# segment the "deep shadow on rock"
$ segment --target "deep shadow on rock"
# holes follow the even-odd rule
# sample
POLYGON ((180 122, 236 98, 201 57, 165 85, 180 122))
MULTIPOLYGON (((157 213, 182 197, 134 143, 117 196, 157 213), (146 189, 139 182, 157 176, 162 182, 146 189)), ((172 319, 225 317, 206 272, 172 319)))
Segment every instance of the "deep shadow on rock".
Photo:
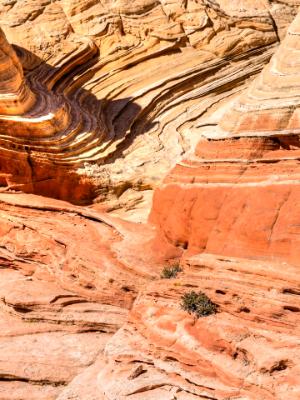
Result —
POLYGON ((27 82, 35 97, 34 106, 24 115, 0 122, 0 185, 4 188, 43 195, 65 200, 78 204, 89 204, 96 195, 96 191, 102 183, 93 179, 92 171, 78 173, 78 169, 88 163, 91 170, 93 164, 103 164, 111 152, 105 153, 109 147, 116 148, 119 142, 123 140, 132 123, 140 111, 140 107, 128 98, 111 101, 100 100, 89 91, 82 87, 83 83, 93 74, 89 70, 97 60, 97 50, 90 51, 87 55, 87 59, 77 61, 76 55, 61 67, 52 67, 27 50, 15 45, 16 52, 23 63, 27 82), (33 71, 29 70, 31 63, 34 67, 33 71))

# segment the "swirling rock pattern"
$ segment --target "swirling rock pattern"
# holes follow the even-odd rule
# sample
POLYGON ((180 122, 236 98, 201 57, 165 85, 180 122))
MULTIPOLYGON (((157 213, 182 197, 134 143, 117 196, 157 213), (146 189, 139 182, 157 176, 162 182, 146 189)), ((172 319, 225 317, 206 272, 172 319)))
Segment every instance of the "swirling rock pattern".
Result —
POLYGON ((223 400, 298 400, 300 395, 299 300, 299 125, 300 16, 297 12, 300 1, 232 0, 171 1, 25 0, 21 2, 2 0, 0 4, 0 116, 0 349, 0 400, 187 400, 200 399, 223 400), (181 297, 191 290, 204 292, 218 307, 217 314, 198 319, 182 310, 181 297), (179 264, 183 268, 175 280, 161 280, 162 268, 179 264), (154 196, 149 221, 147 217, 153 192, 154 196))
POLYGON ((0 27, 0 42, 1 40, 0 48, 1 54, 0 52, 2 70, 1 71, 1 83, 0 114, 7 115, 22 114, 32 107, 34 102, 34 96, 26 84, 24 79, 22 66, 14 51, 7 41, 3 32, 0 27))
POLYGON ((66 389, 69 394, 76 389, 76 379, 79 379, 81 393, 77 399, 99 398, 95 375, 94 380, 95 398, 82 391, 94 389, 82 384, 81 379, 88 380, 90 369, 92 374, 99 366, 105 345, 110 337, 125 323, 128 312, 140 288, 158 274, 151 269, 154 257, 149 246, 149 251, 134 258, 132 254, 136 254, 135 245, 147 250, 147 243, 154 234, 149 227, 130 226, 119 220, 112 219, 95 210, 73 206, 68 203, 29 195, 0 194, 1 209, 0 216, 0 324, 1 328, 0 341, 1 350, 0 371, 0 399, 19 399, 54 400, 66 389))
POLYGON ((279 265, 233 258, 223 259, 210 255, 197 255, 186 260, 184 271, 179 278, 168 283, 163 281, 148 285, 147 289, 137 299, 126 323, 108 343, 105 351, 110 363, 99 373, 98 381, 108 399, 114 398, 121 399, 227 399, 297 399, 299 395, 299 331, 297 326, 299 309, 299 292, 294 285, 298 269, 292 266, 282 270, 279 265), (191 288, 204 290, 219 306, 219 312, 215 315, 196 320, 180 309, 181 296, 191 288))
MULTIPOLYGON (((36 102, 11 118, 0 118, 1 152, 5 161, 1 165, 3 186, 68 200, 77 203, 89 203, 94 199, 109 201, 109 209, 129 209, 151 197, 151 193, 177 159, 194 146, 198 139, 200 120, 213 107, 217 107, 242 88, 244 83, 261 70, 270 57, 296 11, 297 1, 275 4, 264 1, 247 1, 231 2, 223 1, 177 2, 117 2, 28 0, 20 8, 17 1, 1 1, 0 6, 0 22, 9 41, 13 44, 24 69, 28 85, 34 94, 36 102)), ((14 61, 16 56, 10 47, 14 61)))
POLYGON ((202 251, 229 256, 256 258, 270 258, 285 261, 299 265, 300 261, 299 256, 298 226, 299 170, 298 162, 299 154, 299 90, 298 83, 300 55, 299 40, 300 14, 298 14, 281 45, 269 64, 242 95, 234 102, 220 120, 219 125, 213 128, 203 127, 203 137, 197 145, 193 156, 179 163, 165 180, 164 185, 157 191, 152 216, 173 243, 188 249, 190 253, 202 251), (294 56, 287 60, 288 51, 294 56), (165 213, 170 207, 174 207, 171 212, 165 213))

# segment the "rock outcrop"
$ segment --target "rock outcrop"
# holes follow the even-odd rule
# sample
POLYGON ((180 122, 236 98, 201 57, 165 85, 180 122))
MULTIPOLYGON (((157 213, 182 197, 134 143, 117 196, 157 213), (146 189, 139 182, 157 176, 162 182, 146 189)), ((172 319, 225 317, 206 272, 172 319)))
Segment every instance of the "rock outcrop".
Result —
POLYGON ((75 0, 26 0, 22 8, 14 1, 0 1, 0 132, 0 349, 0 400, 197 400, 299 400, 300 365, 299 196, 300 25, 299 0, 269 1, 265 0, 162 2, 75 0), (183 310, 181 297, 192 291, 204 292, 215 305, 217 313, 199 318, 183 310), (180 266, 178 274, 169 280, 161 278, 163 267, 180 266))
POLYGON ((228 256, 267 259, 286 261, 296 265, 300 263, 299 252, 298 207, 299 189, 299 130, 300 126, 299 113, 300 98, 299 77, 300 53, 299 49, 300 15, 298 14, 281 45, 269 64, 242 95, 231 105, 216 127, 203 127, 203 138, 198 142, 194 154, 177 165, 165 180, 163 185, 156 193, 152 215, 152 220, 157 222, 166 236, 176 245, 187 249, 190 254, 204 252, 228 256))
MULTIPOLYGON (((7 41, 3 32, 0 27, 0 37, 1 45, 0 43, 1 71, 1 84, 0 113, 3 115, 8 115, 23 114, 34 105, 34 98, 33 94, 28 87, 25 81, 21 64, 18 58, 12 48, 7 41)), ((1 124, 2 129, 5 129, 5 123, 1 124)))
MULTIPOLYGON (((106 346, 106 354, 109 364, 99 374, 99 380, 108 398, 169 399, 299 399, 299 345, 299 248, 299 171, 298 164, 299 150, 298 137, 300 124, 297 116, 300 103, 298 81, 300 54, 299 49, 300 13, 291 25, 285 38, 270 63, 244 93, 227 106, 217 126, 205 125, 194 153, 176 166, 156 191, 150 220, 158 227, 159 237, 155 245, 160 245, 162 236, 182 251, 183 272, 169 284, 164 281, 151 283, 140 293, 125 324, 106 346), (219 307, 218 314, 198 319, 183 312, 180 306, 182 295, 192 290, 203 291, 219 307), (134 384, 131 377, 135 370, 134 384)), ((215 120, 221 114, 218 110, 208 118, 215 120)))
POLYGON ((183 273, 176 280, 156 282, 147 286, 137 299, 126 323, 107 344, 105 351, 109 364, 99 371, 98 381, 107 399, 178 399, 183 400, 210 399, 214 400, 237 399, 257 400, 278 399, 298 399, 300 390, 299 383, 299 304, 298 268, 280 264, 233 258, 225 258, 209 255, 197 255, 186 260, 183 273), (215 302, 219 305, 219 312, 215 315, 196 319, 180 309, 181 296, 192 289, 204 291, 215 302), (130 379, 135 370, 136 376, 130 379))
MULTIPOLYGON (((126 322, 128 312, 138 292, 145 283, 159 274, 152 267, 154 257, 148 244, 154 234, 150 228, 132 226, 93 210, 74 206, 63 202, 25 194, 2 194, 0 198, 0 322, 1 329, 0 340, 1 355, 0 368, 0 399, 27 400, 56 399, 66 389, 69 393, 79 378, 81 391, 93 389, 85 384, 90 370, 98 369, 107 340, 126 322), (137 258, 136 245, 143 249, 137 258)), ((101 391, 96 385, 96 375, 93 382, 95 391, 94 398, 84 394, 78 395, 78 399, 101 398, 101 391)))
MULTIPOLYGON (((132 3, 67 0, 63 1, 29 0, 21 7, 14 1, 0 3, 0 22, 9 41, 15 45, 15 50, 24 68, 27 84, 34 94, 31 103, 22 99, 21 110, 16 110, 15 115, 0 119, 2 165, 2 185, 28 192, 46 195, 78 203, 89 203, 94 199, 108 202, 108 209, 129 210, 143 204, 148 208, 152 190, 159 185, 163 177, 180 157, 195 146, 198 140, 201 120, 212 107, 218 107, 232 95, 242 89, 244 84, 262 69, 270 57, 296 11, 297 1, 275 3, 266 1, 213 2, 206 1, 182 3, 175 1, 170 3, 149 1, 132 3)), ((13 49, 9 48, 12 61, 17 59, 13 49)), ((17 68, 20 81, 22 74, 19 64, 17 68)))
POLYGON ((1 330, 0 399, 83 399, 188 399, 208 398, 220 400, 229 399, 299 399, 299 286, 298 267, 287 263, 206 254, 186 255, 182 260, 183 271, 173 280, 161 280, 160 273, 164 264, 159 262, 153 240, 155 230, 140 224, 131 224, 85 207, 78 207, 59 201, 29 195, 0 193, 0 222, 1 330), (218 313, 198 320, 181 309, 181 296, 191 290, 203 290, 218 306, 218 313))

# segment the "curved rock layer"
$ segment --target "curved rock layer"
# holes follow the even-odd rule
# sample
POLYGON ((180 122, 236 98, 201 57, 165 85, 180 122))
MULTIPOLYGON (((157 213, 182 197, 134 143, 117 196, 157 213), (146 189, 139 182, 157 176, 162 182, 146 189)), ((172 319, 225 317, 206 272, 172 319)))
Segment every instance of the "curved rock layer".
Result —
POLYGON ((0 337, 1 356, 0 365, 0 400, 57 400, 62 392, 67 392, 60 398, 95 399, 103 398, 96 384, 98 369, 103 361, 103 352, 106 344, 115 332, 125 323, 128 313, 138 292, 144 284, 158 276, 158 271, 153 270, 153 261, 159 267, 159 259, 148 244, 154 234, 153 229, 136 224, 129 224, 88 208, 73 206, 65 202, 24 194, 1 194, 0 199, 0 337))
POLYGON ((300 395, 299 344, 300 309, 299 256, 299 156, 298 119, 299 15, 284 38, 287 26, 295 16, 300 1, 275 1, 259 0, 179 2, 70 0, 28 0, 20 7, 13 1, 0 1, 0 22, 12 47, 0 32, 0 78, 6 93, 0 92, 1 113, 0 120, 0 252, 0 400, 298 400, 300 395), (149 223, 132 223, 103 212, 103 205, 81 206, 32 194, 16 193, 16 189, 81 202, 104 201, 109 211, 120 207, 125 216, 156 187, 149 223), (203 292, 217 305, 217 313, 198 319, 182 310, 182 296, 190 291, 203 292), (161 279, 163 268, 180 266, 181 270, 173 280, 161 279), (18 110, 3 99, 19 100, 18 110), (269 65, 265 66, 280 43, 269 65), (171 169, 161 184, 161 177, 171 169))
MULTIPOLYGON (((28 85, 34 94, 31 103, 20 95, 21 103, 18 110, 0 118, 1 180, 3 186, 51 196, 79 203, 88 202, 97 197, 100 201, 113 200, 110 204, 111 209, 134 205, 142 201, 139 191, 146 194, 160 183, 162 177, 184 153, 193 148, 198 138, 201 119, 213 107, 217 107, 241 89, 246 81, 259 72, 269 59, 297 8, 298 1, 281 2, 255 1, 230 2, 224 1, 177 2, 132 2, 67 1, 29 0, 20 8, 15 1, 0 2, 0 22, 10 42, 15 44, 17 54, 24 68, 28 85)), ((9 46, 10 62, 19 66, 10 70, 16 86, 20 81, 26 87, 15 53, 9 46)), ((1 78, 6 81, 4 61, 1 78)), ((2 47, 8 43, 2 37, 2 47)))
MULTIPOLYGON (((205 254, 184 257, 181 264, 182 270, 175 279, 167 280, 160 279, 160 273, 166 264, 153 246, 154 229, 149 226, 125 222, 86 207, 72 206, 68 203, 25 194, 0 194, 0 299, 0 342, 2 354, 0 365, 0 399, 70 400, 74 399, 109 400, 113 399, 156 400, 190 399, 233 400, 275 400, 298 399, 300 391, 299 314, 300 306, 299 267, 290 264, 205 254), (180 297, 191 290, 202 291, 218 306, 217 314, 197 319, 182 310, 180 297)), ((176 253, 169 246, 168 258, 176 257, 176 253)), ((166 253, 167 246, 160 243, 166 253)), ((175 259, 168 261, 174 265, 175 259)))
POLYGON ((0 114, 9 115, 22 114, 32 107, 34 102, 34 98, 24 79, 22 66, 18 58, 12 48, 7 41, 3 32, 0 27, 0 60, 1 70, 0 109, 0 114))
POLYGON ((244 95, 240 97, 228 114, 223 117, 219 125, 226 136, 261 136, 278 135, 278 132, 283 135, 299 134, 300 96, 299 75, 300 77, 300 48, 299 44, 300 32, 300 15, 299 13, 289 28, 283 44, 279 48, 277 52, 268 65, 250 87, 244 95))
POLYGON ((299 381, 299 287, 300 246, 299 239, 300 196, 298 119, 299 99, 298 76, 300 55, 298 50, 300 14, 289 28, 288 34, 269 64, 247 90, 215 116, 208 118, 194 152, 176 165, 156 191, 150 220, 158 226, 158 247, 162 237, 182 251, 184 271, 171 283, 149 285, 136 301, 126 324, 105 347, 110 364, 99 375, 99 380, 112 398, 134 398, 197 399, 298 399, 300 394, 299 381), (181 311, 181 296, 192 290, 205 292, 218 306, 218 314, 196 320, 181 311), (141 373, 135 380, 135 386, 128 382, 133 362, 139 364, 141 373), (214 121, 221 116, 218 126, 209 126, 209 121, 214 121), (118 381, 119 385, 110 385, 109 375, 118 381), (123 347, 116 345, 123 341, 127 344, 123 347))
POLYGON ((159 224, 163 232, 171 242, 188 250, 189 253, 205 252, 229 256, 277 260, 299 265, 299 209, 298 205, 299 193, 299 138, 297 134, 300 127, 300 122, 298 117, 300 100, 298 82, 300 59, 299 43, 300 15, 298 15, 291 26, 286 37, 268 65, 245 93, 238 98, 224 115, 216 128, 203 128, 204 138, 198 142, 193 156, 177 164, 165 180, 163 186, 156 192, 152 214, 152 220, 159 224), (288 51, 291 57, 287 58, 288 51))
POLYGON ((237 399, 257 400, 298 399, 300 391, 299 382, 299 304, 299 288, 294 284, 297 280, 298 268, 288 267, 282 270, 280 265, 233 258, 223 259, 212 255, 198 256, 186 260, 183 272, 175 280, 155 282, 147 287, 137 299, 126 323, 107 344, 105 352, 110 362, 98 375, 98 384, 108 399, 176 399, 185 400, 208 399, 214 400, 237 399), (181 296, 192 289, 204 291, 220 307, 217 314, 196 320, 180 309, 181 296))

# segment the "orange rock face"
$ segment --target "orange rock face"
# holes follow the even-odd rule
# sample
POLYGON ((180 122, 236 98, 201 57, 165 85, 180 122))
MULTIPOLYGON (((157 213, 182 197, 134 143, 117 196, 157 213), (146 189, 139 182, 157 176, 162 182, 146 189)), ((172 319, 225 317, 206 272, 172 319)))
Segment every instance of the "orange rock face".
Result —
POLYGON ((299 173, 298 158, 300 153, 297 132, 300 126, 297 117, 299 102, 299 90, 297 86, 298 66, 300 62, 300 52, 298 47, 300 19, 299 14, 289 29, 287 35, 269 64, 243 95, 237 99, 221 119, 217 127, 204 132, 205 137, 198 142, 193 156, 179 163, 166 178, 162 187, 156 192, 152 214, 152 220, 159 224, 163 232, 175 245, 187 248, 190 254, 201 252, 230 256, 264 260, 285 261, 296 265, 300 265, 298 220, 299 216, 298 200, 299 196, 299 173), (293 61, 289 63, 285 55, 289 49, 293 61))
POLYGON ((0 52, 2 70, 1 71, 1 84, 0 113, 6 115, 22 114, 33 106, 34 100, 33 94, 28 87, 24 79, 22 66, 18 58, 12 48, 7 41, 3 32, 0 27, 0 52))
POLYGON ((17 98, 18 107, 10 108, 9 115, 0 117, 0 149, 3 161, 1 165, 1 184, 12 188, 67 200, 77 204, 90 203, 93 199, 106 202, 110 210, 126 210, 129 217, 132 209, 149 208, 152 192, 177 160, 196 145, 199 135, 199 123, 211 108, 224 102, 242 88, 245 83, 261 70, 272 54, 296 11, 297 1, 273 5, 266 1, 219 2, 214 4, 206 1, 183 3, 177 1, 167 4, 163 2, 108 2, 71 0, 56 2, 41 0, 28 0, 21 9, 14 1, 0 3, 0 23, 9 41, 15 48, 10 47, 1 32, 1 44, 10 61, 2 60, 0 82, 10 82, 11 88, 5 83, 3 89, 7 96, 12 91, 17 98))
POLYGON ((239 138, 234 139, 199 142, 198 148, 201 153, 201 158, 186 161, 175 168, 165 181, 164 186, 156 191, 152 213, 152 220, 160 225, 162 233, 174 244, 188 250, 189 254, 205 252, 227 256, 280 260, 299 265, 299 227, 297 222, 299 214, 298 200, 299 196, 299 168, 296 159, 289 155, 293 150, 284 150, 277 138, 267 139, 261 138, 249 139, 239 138), (217 155, 216 159, 209 159, 214 151, 217 155), (219 159, 218 155, 222 145, 224 149, 219 159), (256 158, 254 153, 262 155, 256 158), (209 157, 205 157, 206 149, 209 157))
POLYGON ((298 400, 300 396, 300 279, 300 205, 299 132, 300 17, 297 0, 275 2, 264 0, 164 2, 73 0, 54 2, 46 0, 28 0, 20 7, 15 0, 0 2, 0 203, 0 400, 76 400, 298 400), (192 292, 203 293, 214 303, 211 314, 197 317, 194 303, 185 311, 182 298, 192 292))
POLYGON ((110 341, 106 347, 106 355, 110 362, 99 374, 99 380, 108 398, 124 399, 131 396, 137 399, 205 399, 272 399, 299 398, 299 333, 297 313, 299 313, 299 293, 295 286, 298 269, 290 266, 282 270, 281 265, 240 259, 197 255, 186 260, 183 273, 175 281, 151 283, 137 299, 126 323, 110 341), (180 297, 192 288, 195 290, 202 289, 220 306, 217 314, 196 320, 180 309, 180 297), (142 372, 133 380, 129 378, 138 366, 142 372))
MULTIPOLYGON (((88 378, 91 365, 92 372, 99 365, 105 345, 115 332, 122 327, 139 289, 157 275, 147 257, 152 261, 156 258, 149 252, 133 259, 133 243, 144 249, 150 248, 147 243, 153 235, 151 229, 127 226, 124 222, 110 218, 94 210, 40 197, 20 194, 0 194, 0 247, 1 305, 0 318, 1 332, 0 343, 2 355, 0 366, 0 399, 56 399, 66 389, 68 393, 79 378, 80 383, 78 398, 88 398, 84 391, 93 390, 81 383, 81 376, 88 378)), ((94 398, 101 398, 96 385, 97 377, 93 375, 94 398)))

